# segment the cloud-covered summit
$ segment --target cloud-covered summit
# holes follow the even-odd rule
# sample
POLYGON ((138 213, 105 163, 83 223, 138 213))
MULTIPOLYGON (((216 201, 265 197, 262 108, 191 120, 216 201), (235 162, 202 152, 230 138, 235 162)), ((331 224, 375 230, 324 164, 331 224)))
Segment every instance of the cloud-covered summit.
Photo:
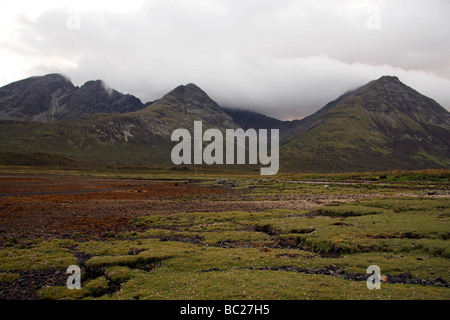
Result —
POLYGON ((0 58, 2 71, 0 86, 28 76, 57 72, 67 74, 77 86, 90 79, 102 78, 110 86, 139 97, 144 101, 153 101, 169 90, 183 83, 196 83, 222 106, 245 108, 283 119, 301 118, 314 112, 336 96, 383 75, 396 75, 404 82, 434 99, 446 108, 450 108, 450 64, 449 59, 450 3, 444 0, 420 1, 416 0, 376 1, 287 0, 283 1, 254 0, 246 1, 164 0, 118 2, 114 1, 41 1, 38 6, 31 1, 5 1, 0 4, 0 58))

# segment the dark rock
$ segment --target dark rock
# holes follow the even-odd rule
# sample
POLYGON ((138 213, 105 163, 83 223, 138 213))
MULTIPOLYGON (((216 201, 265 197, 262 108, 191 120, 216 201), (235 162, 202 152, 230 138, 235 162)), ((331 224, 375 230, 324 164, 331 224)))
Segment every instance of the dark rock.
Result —
POLYGON ((222 246, 230 246, 233 242, 233 240, 229 239, 224 239, 226 240, 221 240, 216 242, 217 245, 222 246))
POLYGON ((407 272, 398 274, 398 277, 401 279, 412 279, 412 276, 410 272, 409 271, 407 272))
POLYGON ((358 281, 363 281, 367 279, 367 276, 365 275, 357 275, 355 279, 358 281))
POLYGON ((75 87, 65 76, 58 74, 49 74, 44 76, 27 78, 10 84, 0 88, 0 119, 17 120, 27 120, 44 122, 48 122, 65 119, 75 119, 101 113, 123 113, 141 110, 144 106, 139 99, 131 95, 125 95, 115 90, 107 88, 105 84, 99 80, 86 82, 82 87, 75 87))
POLYGON ((200 271, 202 272, 211 272, 220 271, 220 269, 218 268, 210 268, 212 269, 202 270, 200 271))
POLYGON ((439 276, 440 277, 436 278, 436 282, 438 282, 442 284, 448 284, 448 282, 446 280, 439 276))

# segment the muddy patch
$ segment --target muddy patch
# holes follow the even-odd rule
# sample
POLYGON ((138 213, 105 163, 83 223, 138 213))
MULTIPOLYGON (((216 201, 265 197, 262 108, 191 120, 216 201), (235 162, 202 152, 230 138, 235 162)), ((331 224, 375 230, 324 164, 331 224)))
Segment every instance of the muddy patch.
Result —
POLYGON ((11 273, 15 273, 20 275, 19 279, 15 281, 6 281, 0 282, 0 300, 37 300, 39 297, 36 291, 44 287, 65 286, 67 282, 68 274, 65 273, 65 270, 53 270, 20 270, 8 271, 11 273))

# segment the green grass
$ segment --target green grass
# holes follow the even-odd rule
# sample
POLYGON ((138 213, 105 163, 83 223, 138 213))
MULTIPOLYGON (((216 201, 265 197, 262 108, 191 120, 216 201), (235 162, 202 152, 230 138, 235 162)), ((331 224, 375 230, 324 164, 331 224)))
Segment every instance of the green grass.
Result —
POLYGON ((389 252, 408 252, 412 251, 450 258, 450 244, 448 240, 450 236, 450 228, 449 209, 445 199, 433 199, 419 200, 415 198, 409 199, 362 200, 357 203, 319 207, 312 217, 308 216, 291 217, 284 219, 268 219, 259 222, 272 228, 278 230, 285 241, 321 252, 341 252, 350 253, 374 251, 389 252), (308 228, 315 231, 303 234, 296 234, 293 230, 303 230, 308 228))
POLYGON ((286 272, 237 270, 220 272, 210 272, 201 274, 189 272, 172 273, 168 270, 161 269, 153 274, 141 274, 126 283, 121 291, 111 298, 132 299, 138 297, 142 299, 183 299, 187 300, 194 299, 247 299, 251 300, 270 299, 294 300, 299 299, 346 299, 396 298, 405 299, 410 294, 413 298, 444 299, 449 296, 444 290, 417 290, 417 294, 408 288, 390 285, 385 286, 381 292, 370 292, 365 286, 365 282, 357 283, 331 277, 327 278, 314 275, 305 275, 286 272))
POLYGON ((286 173, 280 174, 279 178, 285 180, 318 180, 341 181, 345 180, 391 182, 399 182, 422 181, 427 183, 434 182, 450 183, 450 170, 440 169, 430 169, 428 170, 398 170, 390 171, 368 172, 356 172, 319 174, 297 173, 286 173))
POLYGON ((103 276, 90 280, 83 284, 82 289, 69 289, 66 287, 52 287, 44 288, 39 290, 41 300, 67 300, 90 299, 101 296, 105 293, 109 286, 108 280, 103 276))
POLYGON ((376 208, 360 205, 341 205, 337 206, 330 206, 322 207, 317 209, 318 214, 326 216, 335 217, 342 217, 359 216, 379 214, 385 214, 390 213, 389 210, 381 208, 376 208))
MULTIPOLYGON (((307 258, 308 253, 299 250, 275 249, 264 251, 253 248, 239 248, 231 249, 211 247, 201 247, 190 244, 171 242, 160 242, 156 240, 141 240, 140 245, 157 255, 169 253, 172 257, 168 258, 161 264, 150 271, 146 271, 133 265, 127 266, 106 265, 105 276, 86 281, 81 291, 72 291, 62 287, 41 289, 41 298, 50 299, 89 299, 97 297, 103 299, 275 299, 448 299, 450 294, 446 288, 383 284, 381 291, 371 291, 366 288, 365 282, 356 282, 328 276, 300 274, 292 272, 255 270, 265 266, 280 266, 287 265, 317 268, 330 264, 329 258, 307 258), (121 290, 111 295, 100 295, 106 286, 105 281, 121 285, 121 290)), ((331 263, 340 265, 349 271, 364 272, 368 265, 375 263, 379 264, 383 274, 403 272, 406 265, 415 276, 432 277, 448 270, 448 264, 440 259, 427 257, 420 261, 412 255, 371 255, 367 253, 333 259, 331 263), (434 269, 435 273, 423 272, 424 268, 434 269)), ((95 248, 93 252, 97 252, 104 244, 93 243, 95 248)), ((101 252, 107 252, 111 245, 106 243, 101 252)))
MULTIPOLYGON (((366 188, 367 194, 377 197, 350 201, 351 197, 330 202, 326 205, 315 205, 312 209, 298 210, 277 209, 261 211, 187 212, 179 214, 156 213, 131 220, 129 224, 149 228, 141 232, 126 232, 98 241, 84 241, 80 238, 44 240, 6 240, 0 250, 0 281, 16 281, 19 276, 17 270, 66 269, 68 265, 78 264, 75 253, 90 255, 82 269, 82 290, 70 290, 64 287, 50 287, 39 289, 41 299, 443 299, 450 300, 450 290, 446 288, 382 283, 382 289, 373 291, 367 289, 365 282, 357 282, 329 276, 280 271, 266 271, 259 268, 291 266, 302 268, 321 269, 333 264, 348 272, 365 273, 369 265, 378 265, 383 275, 410 271, 414 278, 427 279, 450 278, 450 208, 447 197, 420 197, 415 190, 404 191, 412 197, 398 197, 396 187, 380 186, 376 184, 374 188, 366 188)), ((284 183, 276 179, 263 179, 246 176, 233 176, 225 178, 241 196, 272 200, 285 195, 289 199, 330 194, 343 195, 352 194, 359 186, 330 185, 327 189, 323 184, 299 183, 284 183)), ((217 178, 204 176, 198 183, 209 186, 221 185, 217 178)), ((193 173, 177 173, 172 176, 181 179, 193 173)))
POLYGON ((29 240, 17 244, 11 247, 6 247, 0 248, 0 270, 4 271, 17 270, 59 269, 65 269, 69 266, 77 263, 77 261, 69 248, 73 242, 69 240, 53 240, 49 241, 45 240, 29 240))

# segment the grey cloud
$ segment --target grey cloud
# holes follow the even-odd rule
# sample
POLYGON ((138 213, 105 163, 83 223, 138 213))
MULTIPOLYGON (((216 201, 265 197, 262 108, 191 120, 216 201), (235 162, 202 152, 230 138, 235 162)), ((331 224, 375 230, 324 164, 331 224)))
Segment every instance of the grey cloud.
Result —
POLYGON ((66 8, 48 10, 35 20, 19 19, 14 39, 7 40, 2 46, 6 49, 37 61, 29 71, 30 75, 51 72, 64 72, 78 85, 90 79, 102 79, 110 86, 118 90, 136 95, 144 102, 155 100, 179 84, 196 83, 222 106, 246 108, 279 118, 300 118, 312 113, 344 92, 386 74, 397 75, 402 81, 441 103, 445 107, 450 107, 450 71, 449 52, 450 24, 448 20, 450 4, 447 0, 417 1, 372 1, 363 6, 357 1, 248 1, 147 1, 139 11, 118 12, 106 11, 79 11, 80 29, 67 29, 67 21, 72 13, 66 8), (368 30, 366 23, 369 15, 367 11, 369 3, 380 8, 381 30, 368 30))

